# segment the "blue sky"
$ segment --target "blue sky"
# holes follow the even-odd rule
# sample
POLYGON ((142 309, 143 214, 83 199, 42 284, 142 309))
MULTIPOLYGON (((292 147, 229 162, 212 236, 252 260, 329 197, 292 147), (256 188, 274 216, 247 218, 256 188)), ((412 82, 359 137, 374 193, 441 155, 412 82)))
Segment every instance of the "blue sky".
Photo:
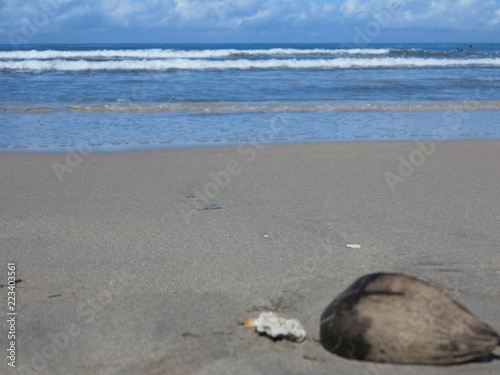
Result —
POLYGON ((341 42, 345 43, 410 42, 461 42, 465 43, 500 42, 500 0, 459 0, 455 1, 401 0, 135 0, 0 0, 0 44, 20 45, 42 43, 127 43, 146 42, 155 43, 216 42, 341 42))

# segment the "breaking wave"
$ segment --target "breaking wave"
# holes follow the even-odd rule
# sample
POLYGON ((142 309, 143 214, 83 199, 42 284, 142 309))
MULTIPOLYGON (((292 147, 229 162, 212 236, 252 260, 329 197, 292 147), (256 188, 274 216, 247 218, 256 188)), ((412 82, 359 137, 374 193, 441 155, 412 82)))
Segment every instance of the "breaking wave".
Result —
POLYGON ((315 56, 328 55, 388 55, 392 50, 387 48, 375 49, 362 48, 352 49, 322 49, 318 48, 310 49, 278 48, 272 48, 270 49, 242 49, 187 50, 163 49, 136 49, 114 50, 64 51, 50 50, 0 51, 0 59, 16 59, 20 60, 43 59, 97 59, 120 58, 154 59, 191 58, 214 58, 237 57, 284 56, 304 56, 311 55, 315 56))
POLYGON ((0 61, 0 70, 29 71, 96 71, 119 70, 146 70, 155 71, 178 70, 215 70, 238 69, 242 70, 255 69, 352 69, 375 68, 411 68, 477 66, 487 66, 496 67, 500 66, 500 58, 486 58, 450 59, 418 58, 387 57, 366 59, 358 58, 310 59, 261 59, 253 60, 249 59, 219 60, 195 59, 173 59, 102 61, 78 60, 74 61, 64 60, 27 60, 17 61, 13 60, 5 61, 0 61))

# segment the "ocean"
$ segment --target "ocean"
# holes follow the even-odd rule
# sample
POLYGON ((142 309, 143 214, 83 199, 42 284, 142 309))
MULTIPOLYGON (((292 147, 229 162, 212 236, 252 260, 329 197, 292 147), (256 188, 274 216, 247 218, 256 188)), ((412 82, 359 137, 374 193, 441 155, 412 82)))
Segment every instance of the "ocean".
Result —
POLYGON ((500 44, 475 44, 472 52, 467 44, 372 44, 360 45, 333 43, 329 44, 109 44, 81 45, 25 45, 15 49, 6 45, 0 46, 0 151, 63 152, 77 149, 100 152, 209 145, 256 143, 474 139, 500 139, 500 44))

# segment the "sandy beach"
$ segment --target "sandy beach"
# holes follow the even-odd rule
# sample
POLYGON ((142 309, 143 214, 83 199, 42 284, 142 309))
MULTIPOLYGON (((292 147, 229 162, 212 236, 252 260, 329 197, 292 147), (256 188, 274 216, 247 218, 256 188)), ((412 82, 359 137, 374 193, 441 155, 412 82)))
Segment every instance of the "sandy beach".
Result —
MULTIPOLYGON (((448 367, 407 366, 353 361, 330 354, 318 343, 319 319, 324 308, 359 276, 379 271, 402 272, 421 278, 453 296, 493 329, 500 332, 500 141, 434 141, 420 142, 367 142, 270 145, 266 144, 98 154, 94 148, 58 154, 0 153, 0 255, 5 282, 8 262, 16 263, 16 308, 16 370, 8 366, 4 355, 0 368, 1 374, 284 374, 488 374, 500 373, 500 346, 488 361, 448 367), (269 309, 300 320, 309 334, 304 343, 270 340, 240 326, 244 319, 269 309), (360 244, 360 249, 347 248, 345 244, 360 244)), ((7 310, 7 289, 2 287, 2 312, 7 310)), ((1 341, 7 341, 4 325, 1 341)))

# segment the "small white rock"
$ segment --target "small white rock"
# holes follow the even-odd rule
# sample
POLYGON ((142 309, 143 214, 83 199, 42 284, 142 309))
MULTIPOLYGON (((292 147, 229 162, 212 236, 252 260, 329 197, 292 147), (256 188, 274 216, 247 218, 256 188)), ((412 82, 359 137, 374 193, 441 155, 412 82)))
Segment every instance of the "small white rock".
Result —
POLYGON ((346 246, 347 248, 358 249, 362 246, 358 244, 347 244, 346 246))
POLYGON ((304 340, 306 336, 305 330, 301 324, 297 319, 287 319, 273 312, 261 312, 257 319, 250 319, 250 324, 257 332, 262 333, 274 338, 285 338, 294 341, 300 342, 304 340))

